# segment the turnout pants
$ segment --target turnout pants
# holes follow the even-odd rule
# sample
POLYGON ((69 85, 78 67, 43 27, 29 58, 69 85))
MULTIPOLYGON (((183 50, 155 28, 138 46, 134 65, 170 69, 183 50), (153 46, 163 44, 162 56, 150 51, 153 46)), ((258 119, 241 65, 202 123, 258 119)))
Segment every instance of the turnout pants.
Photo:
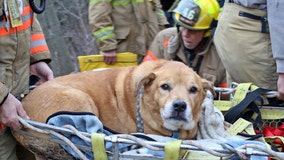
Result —
POLYGON ((0 136, 0 160, 35 160, 35 155, 26 149, 16 141, 11 132, 10 128, 6 127, 1 131, 0 136))
POLYGON ((276 72, 276 64, 274 58, 273 60, 269 31, 266 19, 265 20, 266 11, 255 9, 246 8, 233 3, 225 3, 222 11, 220 15, 218 25, 214 37, 214 42, 219 55, 225 67, 228 74, 228 80, 239 83, 250 82, 258 86, 266 89, 277 90, 277 83, 278 75, 276 72))
POLYGON ((13 137, 11 132, 9 128, 5 127, 2 131, 0 135, 0 160, 18 160, 18 159, 16 155, 16 141, 14 137, 13 137))

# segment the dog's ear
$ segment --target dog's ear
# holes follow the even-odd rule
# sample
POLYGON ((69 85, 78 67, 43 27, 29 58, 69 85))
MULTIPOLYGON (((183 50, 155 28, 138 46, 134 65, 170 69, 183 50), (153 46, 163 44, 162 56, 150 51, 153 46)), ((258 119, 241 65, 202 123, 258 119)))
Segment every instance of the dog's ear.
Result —
POLYGON ((148 73, 144 75, 138 77, 135 83, 135 98, 138 94, 138 93, 142 86, 144 86, 151 83, 156 77, 156 75, 152 72, 150 73, 148 73))
POLYGON ((213 84, 207 80, 206 79, 202 79, 202 82, 203 88, 205 91, 208 90, 211 92, 214 97, 216 97, 216 92, 214 90, 213 84))

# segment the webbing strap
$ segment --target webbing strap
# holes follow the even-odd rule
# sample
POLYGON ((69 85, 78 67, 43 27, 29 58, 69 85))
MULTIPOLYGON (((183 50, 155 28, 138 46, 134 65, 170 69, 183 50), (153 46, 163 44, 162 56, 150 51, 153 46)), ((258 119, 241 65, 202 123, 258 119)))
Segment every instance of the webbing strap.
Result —
POLYGON ((180 147, 182 141, 180 140, 176 140, 174 141, 170 141, 166 142, 165 147, 165 151, 164 160, 177 160, 179 159, 179 155, 180 147))
POLYGON ((269 108, 262 107, 261 112, 262 118, 268 120, 275 120, 284 119, 284 111, 280 106, 279 109, 274 108, 272 109, 268 107, 269 108))
POLYGON ((231 107, 236 105, 242 101, 246 96, 251 86, 253 86, 252 83, 240 83, 237 87, 235 92, 234 95, 234 99, 232 101, 224 100, 214 100, 214 104, 219 110, 224 111, 228 111, 231 107))
POLYGON ((249 91, 250 86, 252 86, 252 83, 240 83, 237 87, 236 91, 235 92, 232 106, 234 106, 240 103, 246 96, 249 91))
POLYGON ((103 134, 96 133, 92 133, 91 138, 92 144, 92 148, 94 155, 94 159, 97 160, 107 160, 107 157, 105 149, 104 140, 105 135, 103 134))
POLYGON ((255 135, 255 132, 254 132, 252 123, 242 118, 240 118, 235 122, 233 123, 231 127, 227 129, 227 131, 230 135, 235 136, 239 133, 244 132, 242 131, 246 131, 248 134, 252 135, 255 135))
POLYGON ((284 137, 280 136, 267 136, 269 137, 264 137, 266 142, 269 143, 273 143, 275 146, 272 147, 276 147, 279 151, 284 152, 284 137))
POLYGON ((256 100, 259 95, 268 91, 270 91, 265 89, 259 88, 257 88, 257 89, 251 92, 247 93, 247 96, 238 104, 230 109, 229 110, 224 116, 225 120, 230 123, 232 123, 239 118, 242 112, 255 100, 256 100))
POLYGON ((284 152, 284 124, 283 124, 278 127, 274 127, 268 126, 264 127, 263 132, 264 137, 265 135, 265 139, 267 142, 271 142, 275 144, 275 145, 279 145, 281 148, 281 152, 284 152))

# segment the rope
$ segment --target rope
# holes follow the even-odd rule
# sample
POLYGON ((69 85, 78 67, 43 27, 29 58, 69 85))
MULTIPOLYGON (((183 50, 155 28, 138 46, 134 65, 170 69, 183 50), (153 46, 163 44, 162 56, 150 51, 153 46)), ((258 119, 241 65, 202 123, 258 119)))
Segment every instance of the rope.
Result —
POLYGON ((247 144, 243 145, 237 148, 239 149, 243 149, 254 148, 262 151, 268 154, 269 155, 273 156, 271 157, 276 157, 280 159, 280 160, 284 160, 284 152, 276 152, 266 147, 261 146, 253 144, 247 144))
POLYGON ((75 152, 78 154, 81 159, 86 160, 87 160, 87 158, 73 143, 68 139, 62 135, 54 131, 50 130, 43 130, 35 127, 26 122, 23 118, 19 117, 18 118, 20 122, 21 122, 23 126, 27 128, 35 131, 41 133, 47 134, 51 134, 65 142, 65 143, 71 147, 74 151, 75 152))
POLYGON ((62 135, 58 133, 51 130, 50 129, 50 133, 58 138, 62 140, 67 144, 78 154, 80 158, 84 160, 88 160, 86 156, 74 145, 71 141, 62 135))
POLYGON ((211 153, 209 154, 220 157, 227 157, 233 154, 234 153, 232 149, 231 152, 227 153, 220 152, 204 146, 199 143, 192 140, 186 140, 181 142, 183 143, 181 144, 189 144, 193 146, 197 147, 197 148, 207 152, 207 153, 211 153))
POLYGON ((78 131, 74 126, 70 125, 65 125, 62 127, 69 129, 74 132, 74 134, 86 142, 91 142, 91 139, 85 136, 78 131))
POLYGON ((140 139, 134 136, 125 134, 119 134, 114 136, 117 136, 119 138, 123 138, 131 140, 137 143, 143 147, 145 147, 152 150, 162 150, 162 148, 159 148, 151 145, 147 143, 146 142, 146 141, 140 139))

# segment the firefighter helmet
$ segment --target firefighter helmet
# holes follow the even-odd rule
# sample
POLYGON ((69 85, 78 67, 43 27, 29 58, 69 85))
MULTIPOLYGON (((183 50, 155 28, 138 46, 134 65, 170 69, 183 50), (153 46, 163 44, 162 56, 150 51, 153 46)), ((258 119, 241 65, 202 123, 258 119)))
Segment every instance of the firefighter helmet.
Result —
POLYGON ((220 11, 220 7, 218 2, 215 0, 179 0, 178 2, 174 4, 171 10, 174 19, 177 24, 188 29, 195 30, 204 30, 209 29, 211 28, 211 24, 213 20, 218 20, 218 16, 220 11))

